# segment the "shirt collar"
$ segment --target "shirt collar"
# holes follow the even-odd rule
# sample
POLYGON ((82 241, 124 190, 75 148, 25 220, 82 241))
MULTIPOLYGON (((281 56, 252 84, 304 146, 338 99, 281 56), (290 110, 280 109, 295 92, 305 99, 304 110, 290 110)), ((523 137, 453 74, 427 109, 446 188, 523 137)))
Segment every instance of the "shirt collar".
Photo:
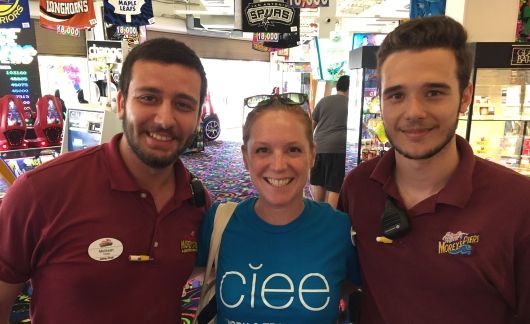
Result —
MULTIPOLYGON (((124 191, 141 191, 142 189, 138 184, 126 166, 119 151, 119 144, 123 137, 123 133, 119 133, 112 138, 109 143, 103 144, 108 169, 111 188, 115 190, 124 191)), ((192 197, 190 185, 191 176, 179 158, 174 164, 175 175, 175 199, 182 201, 192 197)))
MULTIPOLYGON (((445 186, 436 196, 436 203, 443 203, 463 208, 470 199, 472 191, 472 178, 476 160, 472 149, 466 140, 456 134, 456 144, 460 160, 458 165, 445 186)), ((379 183, 383 186, 383 191, 388 195, 396 199, 401 200, 397 186, 394 179, 395 161, 395 149, 393 148, 381 157, 370 176, 371 179, 379 183)))

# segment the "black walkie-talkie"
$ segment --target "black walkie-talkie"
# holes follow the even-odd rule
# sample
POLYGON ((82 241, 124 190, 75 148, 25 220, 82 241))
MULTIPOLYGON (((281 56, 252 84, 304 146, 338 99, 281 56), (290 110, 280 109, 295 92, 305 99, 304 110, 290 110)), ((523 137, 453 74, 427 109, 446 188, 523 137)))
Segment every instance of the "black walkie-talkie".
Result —
POLYGON ((387 197, 385 201, 385 208, 381 216, 380 225, 384 236, 391 239, 395 239, 404 236, 410 229, 411 225, 408 217, 405 211, 398 207, 391 197, 387 197))
POLYGON ((192 202, 194 206, 199 207, 204 207, 206 203, 206 195, 205 190, 200 180, 190 173, 191 176, 190 185, 191 190, 192 194, 192 202))

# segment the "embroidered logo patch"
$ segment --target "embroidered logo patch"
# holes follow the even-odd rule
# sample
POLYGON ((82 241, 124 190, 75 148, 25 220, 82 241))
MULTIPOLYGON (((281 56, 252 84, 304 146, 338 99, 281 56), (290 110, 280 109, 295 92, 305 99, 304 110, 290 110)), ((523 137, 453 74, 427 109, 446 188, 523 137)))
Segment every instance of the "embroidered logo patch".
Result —
POLYGON ((197 252, 197 243, 196 241, 182 240, 181 239, 180 245, 181 249, 181 253, 184 253, 197 252))
POLYGON ((180 241, 180 245, 181 253, 184 253, 197 252, 198 249, 198 245, 196 237, 196 233, 195 231, 191 231, 188 235, 185 236, 183 240, 180 241))
POLYGON ((455 233, 449 231, 443 236, 442 240, 438 242, 438 254, 464 255, 471 255, 473 250, 473 245, 479 243, 480 239, 480 235, 475 233, 472 234, 459 231, 455 233))

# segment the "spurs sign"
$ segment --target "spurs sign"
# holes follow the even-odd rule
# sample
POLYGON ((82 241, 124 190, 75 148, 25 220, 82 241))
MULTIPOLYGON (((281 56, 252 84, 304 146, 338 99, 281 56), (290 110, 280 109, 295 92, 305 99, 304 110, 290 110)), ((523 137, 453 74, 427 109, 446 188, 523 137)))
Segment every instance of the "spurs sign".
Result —
POLYGON ((299 27, 299 23, 300 9, 289 7, 285 2, 271 1, 266 2, 252 3, 247 3, 246 7, 243 5, 243 31, 248 32, 277 32, 279 33, 294 32, 298 31, 299 27))

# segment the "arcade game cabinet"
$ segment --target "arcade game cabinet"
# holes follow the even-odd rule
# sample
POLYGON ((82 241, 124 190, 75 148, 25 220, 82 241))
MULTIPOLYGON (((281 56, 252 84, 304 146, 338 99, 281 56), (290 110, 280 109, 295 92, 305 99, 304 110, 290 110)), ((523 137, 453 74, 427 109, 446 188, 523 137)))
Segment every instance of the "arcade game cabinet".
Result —
POLYGON ((24 110, 22 101, 14 95, 9 94, 0 98, 0 151, 24 148, 27 148, 27 142, 25 141, 26 127, 26 123, 23 117, 24 115, 24 110))
POLYGON ((99 108, 68 108, 63 135, 63 140, 61 149, 61 153, 78 150, 109 142, 114 135, 122 131, 122 126, 121 122, 115 113, 99 108))
POLYGON ((61 145, 63 124, 62 111, 62 105, 59 99, 52 95, 44 95, 38 99, 36 106, 36 118, 33 127, 35 134, 35 138, 31 139, 27 139, 30 147, 42 147, 57 146, 61 145))
POLYGON ((8 188, 12 185, 16 178, 15 176, 7 164, 0 157, 0 200, 2 199, 7 191, 8 188))

